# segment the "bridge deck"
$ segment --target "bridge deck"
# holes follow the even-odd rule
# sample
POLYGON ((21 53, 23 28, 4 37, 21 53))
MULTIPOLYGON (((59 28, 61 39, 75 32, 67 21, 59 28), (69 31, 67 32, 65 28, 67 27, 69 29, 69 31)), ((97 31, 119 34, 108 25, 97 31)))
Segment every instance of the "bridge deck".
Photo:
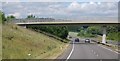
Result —
POLYGON ((32 22, 20 23, 15 23, 18 25, 68 25, 81 24, 119 24, 119 22, 117 21, 83 21, 79 22, 32 22))

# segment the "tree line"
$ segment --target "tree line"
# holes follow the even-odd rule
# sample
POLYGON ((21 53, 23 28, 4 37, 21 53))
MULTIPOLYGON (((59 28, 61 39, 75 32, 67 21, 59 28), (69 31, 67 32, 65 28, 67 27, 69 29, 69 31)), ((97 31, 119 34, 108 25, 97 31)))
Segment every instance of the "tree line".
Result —
POLYGON ((39 30, 42 31, 55 35, 63 39, 66 39, 68 35, 68 30, 67 26, 62 26, 48 25, 31 25, 27 26, 27 28, 39 31, 39 30))
POLYGON ((102 33, 99 26, 90 26, 85 28, 85 26, 84 26, 80 28, 79 31, 78 37, 79 36, 84 37, 97 37, 97 35, 102 35, 102 33))
MULTIPOLYGON (((103 26, 84 26, 74 25, 70 25, 72 26, 68 26, 69 31, 78 32, 78 36, 83 37, 89 37, 87 38, 92 37, 96 37, 99 36, 97 35, 102 36, 102 32, 103 34, 102 30, 103 32, 102 27, 103 26)), ((120 27, 117 23, 116 25, 112 25, 106 26, 107 36, 108 41, 109 40, 120 41, 120 27)))

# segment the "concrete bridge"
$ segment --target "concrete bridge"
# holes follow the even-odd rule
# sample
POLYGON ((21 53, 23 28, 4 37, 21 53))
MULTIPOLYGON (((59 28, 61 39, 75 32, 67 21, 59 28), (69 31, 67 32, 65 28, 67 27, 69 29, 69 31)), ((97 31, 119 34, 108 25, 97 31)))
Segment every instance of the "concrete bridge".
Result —
POLYGON ((100 25, 102 27, 103 33, 102 39, 102 43, 106 44, 106 32, 107 34, 106 30, 106 26, 114 25, 118 25, 120 23, 117 21, 84 21, 76 22, 70 21, 72 22, 32 22, 18 23, 14 23, 25 28, 27 27, 25 26, 34 25, 74 25, 87 26, 85 25, 89 26, 93 26, 100 25))

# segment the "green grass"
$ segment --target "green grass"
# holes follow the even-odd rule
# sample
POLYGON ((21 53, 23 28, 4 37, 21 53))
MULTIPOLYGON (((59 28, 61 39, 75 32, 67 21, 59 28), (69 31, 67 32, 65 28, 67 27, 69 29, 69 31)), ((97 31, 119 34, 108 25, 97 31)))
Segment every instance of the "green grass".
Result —
POLYGON ((0 61, 2 58, 2 24, 0 24, 0 61))
POLYGON ((0 10, 0 61, 2 58, 2 12, 0 10))
POLYGON ((55 58, 57 57, 59 53, 61 53, 62 50, 64 50, 60 48, 64 48, 66 44, 61 42, 62 41, 57 40, 53 38, 40 33, 36 32, 26 29, 23 28, 16 25, 8 24, 4 25, 3 24, 2 34, 3 32, 2 39, 2 52, 3 50, 2 55, 3 53, 2 58, 5 59, 36 59, 34 58, 41 59, 46 59, 50 58, 50 59, 54 57, 55 58), (31 54, 30 56, 27 54, 31 54))
POLYGON ((0 10, 0 25, 2 22, 2 12, 0 10))

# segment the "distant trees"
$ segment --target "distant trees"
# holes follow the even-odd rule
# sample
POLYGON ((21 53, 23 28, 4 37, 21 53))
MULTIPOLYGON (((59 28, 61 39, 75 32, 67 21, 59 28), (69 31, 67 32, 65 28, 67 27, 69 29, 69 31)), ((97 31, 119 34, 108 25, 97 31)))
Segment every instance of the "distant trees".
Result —
POLYGON ((101 27, 99 26, 91 26, 87 28, 87 32, 92 34, 97 35, 101 34, 101 27))
POLYGON ((74 32, 79 32, 81 30, 82 26, 76 25, 69 25, 67 26, 69 31, 74 32))
POLYGON ((27 19, 34 18, 35 18, 35 16, 31 14, 32 15, 28 15, 27 18, 27 19))
POLYGON ((16 17, 12 15, 8 16, 7 17, 8 22, 9 21, 13 19, 16 19, 16 17))
MULTIPOLYGON (((102 27, 100 26, 88 26, 90 27, 85 28, 87 27, 81 27, 79 28, 79 32, 78 36, 85 37, 96 37, 97 35, 101 35, 102 37, 102 27)), ((112 40, 120 41, 120 26, 116 25, 113 26, 112 24, 111 26, 107 26, 106 31, 107 29, 107 39, 112 40)))
POLYGON ((44 25, 38 26, 40 25, 36 26, 31 25, 33 26, 28 26, 28 28, 35 30, 39 30, 52 34, 57 36, 63 39, 67 39, 66 38, 68 35, 68 30, 67 26, 53 26, 55 25, 51 26, 44 25))
POLYGON ((99 27, 93 26, 88 26, 90 27, 86 26, 88 27, 84 26, 79 29, 80 30, 78 36, 85 37, 95 37, 100 34, 100 30, 99 27))

